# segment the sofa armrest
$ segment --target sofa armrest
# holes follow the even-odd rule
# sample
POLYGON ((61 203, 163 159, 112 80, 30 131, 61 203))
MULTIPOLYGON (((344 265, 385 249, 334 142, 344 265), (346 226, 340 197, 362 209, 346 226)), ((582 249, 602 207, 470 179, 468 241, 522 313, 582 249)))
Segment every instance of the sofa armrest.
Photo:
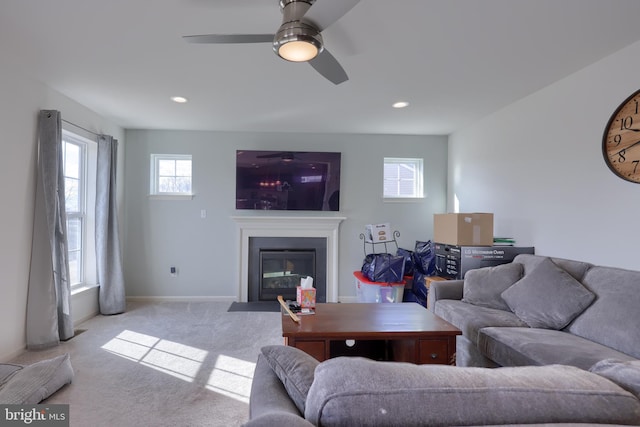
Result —
POLYGON ((446 280, 444 281, 435 281, 430 284, 428 297, 429 301, 429 310, 434 311, 435 304, 438 300, 445 299, 461 300, 463 296, 463 288, 464 280, 446 280))
POLYGON ((311 427, 315 426, 299 415, 295 415, 291 413, 283 412, 272 412, 263 414, 243 424, 242 427, 280 427, 284 426, 291 427, 311 427))
POLYGON ((287 413, 302 418, 300 413, 294 403, 290 398, 282 382, 271 368, 262 354, 259 354, 254 373, 250 395, 249 409, 250 419, 258 418, 265 414, 282 413, 287 413))

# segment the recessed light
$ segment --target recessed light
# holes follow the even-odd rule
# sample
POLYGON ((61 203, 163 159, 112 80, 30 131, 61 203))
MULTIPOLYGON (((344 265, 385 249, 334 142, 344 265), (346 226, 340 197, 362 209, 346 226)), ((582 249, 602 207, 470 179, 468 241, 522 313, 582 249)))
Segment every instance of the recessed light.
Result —
POLYGON ((174 96, 170 98, 173 101, 177 103, 185 103, 188 101, 187 98, 179 96, 174 96))
POLYGON ((393 104, 392 105, 393 108, 404 108, 408 106, 409 104, 408 102, 404 101, 398 101, 400 102, 396 102, 393 104))

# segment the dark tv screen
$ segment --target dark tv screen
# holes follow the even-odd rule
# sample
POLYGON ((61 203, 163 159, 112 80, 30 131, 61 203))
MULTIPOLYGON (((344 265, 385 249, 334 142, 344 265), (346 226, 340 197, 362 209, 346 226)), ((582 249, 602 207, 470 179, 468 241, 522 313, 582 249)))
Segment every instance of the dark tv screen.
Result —
POLYGON ((240 150, 236 151, 236 209, 267 210, 339 211, 339 201, 341 153, 332 152, 271 151, 240 150))

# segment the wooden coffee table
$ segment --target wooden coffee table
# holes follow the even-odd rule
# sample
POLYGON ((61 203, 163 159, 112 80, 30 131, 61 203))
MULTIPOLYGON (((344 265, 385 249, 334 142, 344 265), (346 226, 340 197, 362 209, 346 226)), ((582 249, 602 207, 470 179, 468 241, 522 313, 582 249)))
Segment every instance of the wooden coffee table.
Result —
POLYGON ((285 313, 282 317, 282 327, 285 344, 302 350, 321 361, 338 356, 347 355, 371 357, 380 360, 402 361, 419 364, 451 364, 456 350, 455 337, 461 334, 460 330, 417 303, 327 303, 317 304, 315 314, 300 316, 300 323, 296 323, 285 313))

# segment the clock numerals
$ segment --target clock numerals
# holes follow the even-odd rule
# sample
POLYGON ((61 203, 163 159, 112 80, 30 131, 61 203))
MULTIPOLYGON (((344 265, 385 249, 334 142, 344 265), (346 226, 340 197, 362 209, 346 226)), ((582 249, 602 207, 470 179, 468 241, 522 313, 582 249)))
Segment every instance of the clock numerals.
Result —
POLYGON ((639 137, 640 129, 640 89, 627 98, 614 112, 610 118, 604 133, 602 143, 602 150, 605 162, 611 171, 619 177, 628 181, 636 183, 640 183, 640 141, 639 137))
POLYGON ((632 129, 633 123, 633 118, 632 116, 628 116, 620 119, 620 129, 621 131, 625 130, 629 130, 632 129))
POLYGON ((619 146, 622 140, 622 136, 620 134, 616 134, 614 137, 612 142, 615 144, 615 147, 619 146))

